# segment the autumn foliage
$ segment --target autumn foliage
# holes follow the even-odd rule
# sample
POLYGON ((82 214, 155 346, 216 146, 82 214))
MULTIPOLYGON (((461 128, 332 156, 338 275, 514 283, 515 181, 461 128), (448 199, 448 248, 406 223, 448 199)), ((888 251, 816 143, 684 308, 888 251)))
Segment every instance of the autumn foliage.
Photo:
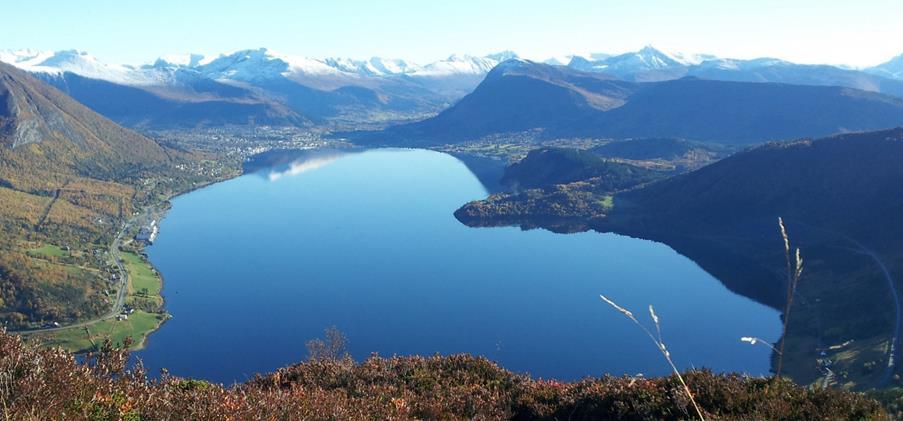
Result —
MULTIPOLYGON (((357 364, 348 359, 316 359, 280 370, 231 387, 165 375, 151 381, 139 366, 128 368, 126 352, 108 347, 78 363, 73 355, 59 350, 39 348, 22 342, 17 336, 0 333, 0 398, 4 419, 87 419, 94 420, 135 419, 463 419, 688 419, 693 410, 675 376, 653 379, 618 377, 590 378, 576 382, 537 380, 510 372, 485 359, 466 355, 386 358, 374 356, 357 364)), ((879 404, 861 394, 827 389, 807 389, 785 381, 694 371, 683 374, 708 419, 887 419, 879 404)))

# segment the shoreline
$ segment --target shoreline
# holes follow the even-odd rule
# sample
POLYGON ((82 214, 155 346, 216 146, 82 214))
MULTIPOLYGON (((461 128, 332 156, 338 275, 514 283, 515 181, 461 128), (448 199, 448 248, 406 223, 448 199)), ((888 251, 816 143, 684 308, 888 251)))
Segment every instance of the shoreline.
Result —
MULTIPOLYGON (((154 272, 160 280, 160 291, 158 295, 161 301, 161 308, 165 317, 157 326, 150 330, 143 333, 140 340, 134 343, 129 349, 129 351, 140 351, 146 348, 150 340, 151 335, 160 330, 173 316, 166 309, 166 298, 164 294, 166 284, 164 276, 157 266, 151 260, 146 250, 147 244, 139 249, 136 249, 136 254, 143 259, 154 272)), ((222 183, 250 174, 244 170, 241 164, 236 175, 200 184, 174 194, 166 198, 154 206, 158 219, 158 224, 162 224, 172 206, 172 201, 182 196, 222 183), (164 206, 169 203, 168 207, 164 206)), ((86 351, 80 351, 75 354, 82 354, 86 351)))
MULTIPOLYGON (((132 251, 121 250, 120 240, 115 240, 114 245, 120 250, 111 250, 112 253, 132 253, 140 259, 159 278, 160 290, 156 296, 160 301, 161 313, 156 313, 164 317, 153 328, 139 333, 130 347, 128 351, 139 351, 147 347, 150 336, 161 328, 173 316, 165 310, 166 299, 163 293, 165 286, 165 281, 163 275, 150 259, 146 252, 147 244, 132 251)), ((97 318, 75 322, 71 324, 57 327, 10 331, 9 333, 21 336, 25 339, 53 343, 53 339, 74 331, 84 331, 93 326, 110 321, 119 322, 114 319, 121 313, 121 307, 119 312, 112 311, 97 318)), ((156 214, 159 223, 163 220, 171 207, 171 201, 179 197, 247 174, 240 166, 236 175, 199 184, 178 192, 148 207, 146 212, 135 216, 132 220, 152 214, 156 214)), ((116 232, 114 238, 123 238, 129 229, 129 222, 124 222, 124 226, 116 232)), ((89 347, 78 349, 70 348, 66 350, 76 355, 82 355, 92 351, 89 347)), ((129 284, 133 280, 129 279, 121 285, 123 295, 127 297, 129 284)), ((128 268, 123 264, 124 271, 128 273, 128 268)), ((65 346, 56 343, 56 346, 65 346)))
MULTIPOLYGON (((162 273, 154 264, 146 251, 147 245, 143 245, 140 249, 135 249, 135 254, 147 264, 153 271, 160 280, 160 290, 157 296, 161 299, 160 307, 164 318, 152 329, 141 333, 140 340, 135 342, 129 347, 129 351, 134 352, 143 350, 147 347, 151 336, 162 328, 166 322, 174 317, 166 309, 166 298, 164 294, 166 284, 165 279, 162 273)), ((239 168, 239 173, 233 177, 230 177, 201 184, 175 194, 154 205, 154 210, 158 219, 158 224, 161 224, 172 207, 172 201, 182 196, 246 175, 243 169, 239 168)), ((74 354, 83 354, 89 351, 79 351, 74 354)))
MULTIPOLYGON (((336 149, 327 146, 323 147, 287 149, 271 149, 254 154, 243 160, 235 167, 236 173, 221 178, 197 184, 166 197, 154 204, 145 207, 142 213, 123 223, 123 227, 115 234, 114 238, 125 239, 125 235, 131 228, 130 224, 135 221, 153 215, 160 225, 165 218, 172 206, 172 202, 182 196, 256 172, 260 169, 247 170, 245 164, 254 157, 273 151, 307 151, 336 149)), ((135 340, 129 348, 130 351, 139 351, 146 348, 152 334, 160 330, 167 321, 173 317, 166 309, 166 299, 164 292, 166 284, 163 275, 152 261, 146 250, 151 244, 145 244, 130 251, 121 249, 122 244, 117 239, 116 250, 111 249, 111 253, 133 253, 141 258, 160 280, 160 291, 158 295, 162 312, 148 314, 159 314, 165 317, 154 327, 135 336, 135 340)), ((58 335, 67 333, 74 330, 82 331, 97 324, 115 320, 121 312, 121 307, 119 312, 111 312, 98 318, 75 322, 69 325, 20 331, 9 331, 9 333, 23 336, 25 338, 33 337, 38 340, 41 336, 51 340, 58 335)), ((451 156, 459 159, 457 154, 444 150, 440 147, 419 146, 380 146, 370 147, 355 145, 351 147, 338 149, 346 151, 389 150, 423 150, 451 156)), ((83 354, 90 352, 90 348, 86 349, 67 348, 67 350, 75 354, 83 354)), ((133 280, 129 279, 122 286, 124 296, 128 297, 128 285, 133 280)), ((123 267, 126 272, 127 268, 123 267)))

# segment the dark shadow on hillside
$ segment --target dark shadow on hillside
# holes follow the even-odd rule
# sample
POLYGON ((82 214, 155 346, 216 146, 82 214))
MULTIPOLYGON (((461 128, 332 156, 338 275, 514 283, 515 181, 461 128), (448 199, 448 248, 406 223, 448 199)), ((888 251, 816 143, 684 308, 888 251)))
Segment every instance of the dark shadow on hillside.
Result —
POLYGON ((500 183, 504 174, 507 163, 503 160, 496 158, 477 155, 464 153, 450 153, 450 155, 461 161, 474 174, 484 187, 490 194, 500 192, 505 190, 504 186, 500 183))

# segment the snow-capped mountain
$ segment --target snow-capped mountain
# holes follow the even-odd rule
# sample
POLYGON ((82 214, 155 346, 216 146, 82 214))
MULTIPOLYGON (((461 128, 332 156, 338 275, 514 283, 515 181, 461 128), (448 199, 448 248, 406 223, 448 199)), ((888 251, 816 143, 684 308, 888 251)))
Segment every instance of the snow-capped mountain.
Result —
POLYGON ((169 74, 176 70, 193 70, 206 77, 216 80, 229 80, 246 82, 283 77, 302 76, 338 76, 359 78, 408 76, 416 78, 453 77, 457 75, 484 75, 496 65, 505 60, 516 57, 514 53, 507 51, 482 57, 466 55, 453 55, 446 59, 422 65, 406 60, 375 57, 365 60, 333 57, 321 59, 282 54, 262 48, 254 50, 242 50, 209 58, 198 54, 168 55, 159 58, 151 64, 137 66, 105 64, 86 53, 73 50, 54 52, 42 52, 30 50, 0 51, 0 60, 34 73, 60 74, 68 72, 84 77, 131 85, 146 85, 167 82, 169 74))
POLYGON ((161 84, 167 79, 167 74, 154 69, 136 68, 124 65, 112 65, 104 63, 89 54, 75 50, 66 50, 54 52, 39 52, 31 50, 0 51, 0 60, 30 72, 58 76, 67 72, 76 74, 84 77, 135 86, 161 84))
MULTIPOLYGON (((425 101, 432 104, 446 104, 454 101, 470 92, 494 66, 505 60, 516 56, 509 51, 482 57, 463 55, 453 55, 446 59, 424 65, 401 59, 390 59, 378 57, 362 60, 335 57, 320 59, 281 54, 265 49, 256 49, 224 54, 212 59, 193 59, 194 65, 184 65, 180 68, 195 71, 207 78, 225 83, 264 84, 271 88, 274 83, 282 83, 287 80, 313 89, 332 91, 343 88, 356 87, 374 90, 388 98, 400 94, 418 102, 425 101), (419 92, 420 98, 412 97, 419 92)), ((169 63, 175 60, 162 60, 169 63)))
POLYGON ((373 57, 367 61, 367 65, 372 69, 381 74, 391 75, 406 74, 414 73, 422 67, 420 65, 401 59, 386 59, 378 57, 373 57))
POLYGON ((499 59, 488 57, 477 57, 466 55, 452 55, 446 59, 428 64, 412 74, 413 76, 424 77, 440 77, 454 75, 466 75, 485 74, 501 61, 499 59))
POLYGON ((362 60, 335 57, 319 59, 279 54, 266 49, 257 49, 225 54, 211 60, 194 60, 199 64, 187 67, 213 80, 258 83, 277 81, 285 79, 316 89, 333 90, 350 86, 384 91, 394 89, 406 91, 410 94, 417 90, 426 91, 426 98, 437 96, 447 103, 455 100, 470 92, 490 70, 504 60, 516 57, 514 53, 508 51, 481 57, 466 55, 453 55, 446 59, 423 65, 401 59, 389 59, 378 57, 362 60))
POLYGON ((146 65, 142 67, 155 67, 159 68, 164 67, 195 67, 201 64, 205 57, 201 54, 172 54, 168 55, 162 56, 151 65, 146 65))
POLYGON ((514 53, 504 52, 481 57, 465 55, 453 55, 446 59, 423 65, 400 59, 388 59, 375 57, 365 60, 357 60, 337 57, 318 59, 281 55, 265 49, 243 51, 221 56, 205 65, 195 66, 203 73, 226 78, 245 78, 249 73, 259 75, 271 76, 276 73, 288 77, 298 74, 308 75, 338 75, 364 77, 390 77, 395 76, 428 77, 485 74, 501 61, 516 57, 514 53))
POLYGON ((573 56, 568 64, 569 67, 584 71, 606 73, 627 80, 647 81, 654 80, 665 80, 680 77, 686 74, 687 67, 698 64, 709 58, 715 58, 711 56, 671 53, 666 53, 651 46, 647 46, 640 50, 612 56, 600 54, 593 54, 588 57, 582 56, 573 56))
POLYGON ((33 66, 45 60, 54 54, 51 52, 44 52, 28 49, 23 49, 21 50, 0 50, 0 61, 20 67, 29 66, 33 66))
POLYGON ((761 58, 745 60, 723 58, 706 54, 692 54, 662 51, 651 46, 647 46, 640 50, 617 55, 596 54, 571 56, 567 65, 572 68, 584 71, 606 73, 626 80, 641 81, 651 81, 675 79, 685 76, 703 76, 711 71, 732 72, 746 72, 767 68, 772 69, 796 65, 789 62, 772 58, 761 58))
POLYGON ((874 74, 895 79, 903 80, 903 54, 902 54, 895 57, 889 61, 880 65, 865 69, 865 71, 874 74))
POLYGON ((718 69, 728 71, 747 71, 758 68, 766 68, 793 65, 793 63, 778 59, 772 58, 761 58, 746 60, 720 58, 712 56, 706 56, 708 57, 693 66, 696 70, 707 69, 718 69))
MULTIPOLYGON (((205 57, 199 54, 165 55, 148 64, 138 66, 107 64, 84 52, 69 50, 53 52, 29 50, 0 50, 0 60, 33 73, 118 122, 134 127, 140 125, 158 126, 191 124, 192 118, 200 116, 211 125, 221 122, 220 115, 226 115, 229 123, 251 120, 270 123, 339 119, 343 121, 368 120, 376 116, 382 119, 409 119, 439 111, 473 91, 493 68, 518 56, 510 51, 482 56, 456 54, 432 63, 421 64, 406 60, 375 57, 362 60, 338 57, 314 58, 284 54, 261 48, 205 57)), ((801 65, 770 58, 744 60, 721 58, 709 55, 670 53, 648 46, 637 51, 614 55, 599 53, 559 56, 548 59, 546 63, 588 72, 596 72, 627 81, 665 81, 688 76, 719 80, 841 86, 903 96, 903 56, 865 71, 828 66, 801 65)))
POLYGON ((254 81, 286 77, 297 74, 312 76, 332 76, 346 73, 350 73, 324 60, 281 54, 262 48, 254 50, 243 50, 229 54, 225 54, 208 61, 200 61, 198 65, 191 67, 204 75, 214 79, 219 79, 242 81, 254 81))
POLYGON ((169 55, 158 58, 154 63, 137 66, 107 64, 86 53, 73 50, 54 52, 43 52, 30 50, 0 51, 0 60, 33 73, 98 111, 125 125, 154 127, 183 126, 189 116, 204 116, 201 123, 219 124, 225 121, 216 117, 215 109, 230 122, 253 120, 270 124, 308 120, 315 121, 334 118, 350 121, 360 118, 369 121, 374 114, 383 119, 405 119, 436 112, 470 92, 496 64, 514 55, 508 52, 485 57, 455 56, 424 66, 404 60, 375 57, 365 60, 338 58, 319 59, 282 54, 262 48, 207 57, 197 54, 169 55), (176 111, 190 106, 192 113, 176 111))
POLYGON ((603 53, 582 53, 580 54, 573 54, 557 55, 540 61, 541 63, 546 64, 560 66, 566 66, 576 59, 579 62, 583 62, 602 61, 612 56, 611 54, 603 53))
POLYGON ((415 72, 423 68, 419 65, 402 59, 388 59, 377 57, 373 57, 367 60, 357 60, 346 58, 328 58, 323 60, 325 64, 343 72, 360 76, 394 76, 410 74, 415 72))
POLYGON ((897 73, 903 80, 903 56, 896 63, 892 61, 884 65, 864 71, 827 65, 803 65, 773 58, 739 59, 722 58, 710 55, 669 53, 648 46, 638 51, 607 57, 573 56, 567 66, 581 71, 605 73, 629 81, 665 81, 689 76, 705 79, 751 82, 770 82, 822 86, 841 86, 899 96, 903 96, 903 81, 894 78, 897 73))

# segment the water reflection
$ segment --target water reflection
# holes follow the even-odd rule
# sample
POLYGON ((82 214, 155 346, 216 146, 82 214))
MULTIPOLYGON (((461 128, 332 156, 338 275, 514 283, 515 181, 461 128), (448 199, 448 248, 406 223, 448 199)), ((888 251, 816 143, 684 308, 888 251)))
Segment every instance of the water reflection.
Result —
MULTIPOLYGON (((367 149, 299 149, 295 150, 272 150, 253 156, 243 166, 244 173, 256 173, 266 178, 270 181, 276 181, 285 177, 296 176, 305 172, 315 170, 323 167, 346 155, 364 153, 367 149)), ((451 154, 467 167, 489 193, 496 193, 504 190, 500 182, 503 176, 507 162, 501 159, 465 153, 451 154)), ((387 151, 404 149, 385 148, 387 151)))
POLYGON ((323 156, 312 156, 296 160, 289 164, 287 168, 275 168, 266 173, 266 177, 269 181, 274 182, 282 178, 296 176, 305 172, 315 170, 324 166, 340 158, 343 154, 337 153, 323 156))
POLYGON ((348 154, 361 152, 357 150, 309 149, 299 149, 297 150, 272 150, 250 157, 243 165, 243 172, 248 173, 254 173, 272 182, 288 177, 292 177, 321 168, 348 154))
POLYGON ((547 378, 575 379, 588 375, 636 373, 665 374, 669 369, 642 333, 598 300, 602 292, 635 310, 652 304, 667 323, 669 346, 681 368, 694 366, 756 374, 768 373, 768 351, 743 345, 737 338, 753 334, 773 341, 780 325, 774 310, 734 294, 684 256, 659 243, 610 234, 589 233, 564 235, 513 228, 473 229, 460 224, 452 214, 461 204, 487 196, 484 182, 463 161, 442 153, 419 150, 370 150, 340 154, 298 152, 282 157, 272 154, 247 162, 247 175, 176 198, 156 243, 147 252, 164 277, 166 305, 173 318, 152 336, 140 356, 152 373, 164 367, 175 375, 199 377, 229 383, 305 359, 305 340, 321 336, 324 327, 335 325, 349 336, 351 354, 359 360, 371 355, 455 353, 466 352, 486 356, 513 370, 547 378), (273 183, 270 174, 280 174, 273 183))
MULTIPOLYGON (((893 280, 885 265, 899 255, 899 248, 885 246, 874 251, 846 234, 793 219, 785 219, 794 247, 799 247, 806 263, 802 278, 796 290, 787 335, 787 349, 784 356, 784 373, 800 384, 831 381, 862 388, 885 386, 897 363, 894 351, 899 340, 900 313, 893 280), (868 366, 884 366, 885 370, 873 369, 868 366)), ((692 225, 692 233, 680 232, 676 229, 665 230, 660 227, 668 222, 646 223, 643 230, 614 229, 619 233, 662 242, 697 263, 700 267, 720 280, 728 289, 779 310, 784 308, 786 297, 786 271, 783 244, 773 217, 739 218, 728 225, 709 226, 692 225)))

